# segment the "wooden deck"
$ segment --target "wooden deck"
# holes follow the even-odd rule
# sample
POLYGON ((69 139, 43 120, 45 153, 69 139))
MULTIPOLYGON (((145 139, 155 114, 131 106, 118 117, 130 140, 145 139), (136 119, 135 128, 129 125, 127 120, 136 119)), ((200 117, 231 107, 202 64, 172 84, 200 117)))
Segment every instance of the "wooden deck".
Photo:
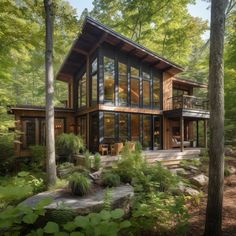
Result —
MULTIPOLYGON (((143 151, 143 154, 148 163, 153 164, 157 162, 162 162, 163 165, 170 166, 174 166, 179 164, 181 160, 199 158, 200 154, 201 154, 202 150, 201 148, 187 148, 182 152, 178 149, 163 150, 151 151, 143 151)), ((101 161, 103 166, 110 166, 115 162, 119 160, 121 156, 120 155, 116 156, 104 155, 106 156, 101 156, 101 161)))

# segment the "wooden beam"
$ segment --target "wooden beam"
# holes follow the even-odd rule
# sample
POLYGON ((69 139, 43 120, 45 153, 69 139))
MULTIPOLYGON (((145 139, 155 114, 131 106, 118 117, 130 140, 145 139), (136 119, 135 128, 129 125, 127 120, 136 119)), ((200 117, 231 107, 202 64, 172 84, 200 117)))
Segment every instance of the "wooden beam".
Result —
POLYGON ((204 120, 204 147, 207 148, 207 120, 204 120))
POLYGON ((89 74, 91 73, 89 73, 90 65, 89 57, 87 54, 86 59, 86 107, 89 108, 90 102, 90 89, 89 87, 90 83, 89 82, 90 78, 89 74))
POLYGON ((145 61, 145 60, 149 55, 150 54, 145 54, 144 56, 140 58, 141 63, 142 62, 145 61))
POLYGON ((161 61, 159 60, 155 62, 150 65, 152 67, 156 66, 156 65, 160 64, 161 61))
POLYGON ((85 51, 81 49, 77 48, 73 48, 73 52, 74 51, 78 53, 82 54, 86 56, 88 55, 88 52, 85 51))
POLYGON ((181 141, 180 139, 181 143, 181 152, 185 151, 184 150, 184 119, 182 115, 180 118, 180 137, 181 141))
POLYGON ((196 127, 197 139, 197 147, 199 147, 199 122, 197 119, 196 123, 196 127))
POLYGON ((120 42, 114 46, 118 49, 122 49, 122 47, 123 47, 125 43, 122 41, 120 42))
POLYGON ((90 55, 96 50, 96 48, 100 46, 100 44, 104 41, 108 34, 106 31, 105 34, 104 32, 100 39, 97 43, 98 44, 95 44, 89 52, 89 56, 90 55))

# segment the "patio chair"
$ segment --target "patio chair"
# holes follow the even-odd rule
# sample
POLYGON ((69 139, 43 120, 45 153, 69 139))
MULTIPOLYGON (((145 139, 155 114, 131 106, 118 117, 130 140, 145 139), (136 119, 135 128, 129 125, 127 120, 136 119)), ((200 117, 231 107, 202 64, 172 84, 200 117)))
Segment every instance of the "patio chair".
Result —
POLYGON ((123 148, 123 143, 114 143, 116 144, 112 144, 111 147, 111 155, 115 155, 116 156, 120 154, 123 148))
POLYGON ((105 152, 107 156, 108 154, 108 145, 106 144, 100 144, 99 147, 99 153, 102 155, 104 155, 105 152))

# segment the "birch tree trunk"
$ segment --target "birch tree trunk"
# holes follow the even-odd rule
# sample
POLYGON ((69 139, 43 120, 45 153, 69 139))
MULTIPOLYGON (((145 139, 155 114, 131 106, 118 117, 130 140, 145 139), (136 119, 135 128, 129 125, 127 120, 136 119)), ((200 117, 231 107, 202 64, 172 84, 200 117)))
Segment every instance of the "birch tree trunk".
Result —
POLYGON ((211 17, 210 50, 209 73, 209 89, 210 111, 210 123, 209 158, 209 175, 208 198, 206 214, 205 232, 205 236, 220 236, 222 233, 222 206, 223 200, 224 178, 224 74, 223 61, 224 41, 225 19, 226 0, 211 0, 211 17))
POLYGON ((54 80, 53 67, 53 0, 44 0, 45 13, 46 33, 46 41, 45 64, 45 68, 46 74, 45 73, 46 96, 46 137, 47 165, 47 183, 48 187, 55 185, 56 181, 56 172, 55 151, 55 147, 54 124, 54 106, 53 102, 54 92, 54 88, 53 84, 54 80))

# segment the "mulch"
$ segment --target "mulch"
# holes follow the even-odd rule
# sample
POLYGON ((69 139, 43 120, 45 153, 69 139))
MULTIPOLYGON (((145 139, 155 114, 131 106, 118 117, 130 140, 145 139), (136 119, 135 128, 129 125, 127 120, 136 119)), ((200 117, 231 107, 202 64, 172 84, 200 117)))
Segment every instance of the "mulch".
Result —
MULTIPOLYGON (((236 236, 236 175, 232 175, 230 176, 225 178, 224 194, 223 207, 223 219, 222 224, 223 236, 236 236)), ((207 200, 207 196, 204 196, 199 206, 192 207, 188 210, 191 216, 190 221, 190 230, 188 234, 188 236, 200 236, 204 234, 205 215, 207 200)), ((232 165, 236 168, 236 160, 230 160, 232 161, 227 161, 227 164, 232 165)))

